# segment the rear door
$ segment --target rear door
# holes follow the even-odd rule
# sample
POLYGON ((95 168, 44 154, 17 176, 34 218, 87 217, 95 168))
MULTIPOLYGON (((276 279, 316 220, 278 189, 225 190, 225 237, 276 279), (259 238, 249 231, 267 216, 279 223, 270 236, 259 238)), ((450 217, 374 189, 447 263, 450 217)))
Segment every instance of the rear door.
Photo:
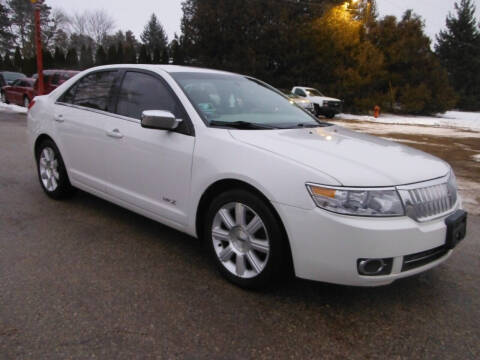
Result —
POLYGON ((112 195, 124 201, 177 224, 185 225, 187 221, 187 201, 190 189, 192 159, 195 141, 190 121, 181 103, 163 78, 153 73, 137 71, 126 71, 121 82, 116 109, 117 118, 110 117, 107 123, 106 133, 112 134, 106 154, 106 160, 109 173, 109 184, 108 188, 112 195), (165 110, 184 120, 176 131, 171 131, 142 128, 140 120, 143 110, 165 110))
POLYGON ((105 131, 106 124, 112 110, 112 96, 113 84, 118 73, 115 69, 108 71, 99 71, 88 74, 81 79, 64 94, 59 99, 55 105, 54 114, 57 133, 61 143, 62 153, 68 166, 70 179, 74 184, 80 184, 89 189, 105 192, 105 185, 107 181, 107 173, 105 163, 105 154, 108 141, 105 131))

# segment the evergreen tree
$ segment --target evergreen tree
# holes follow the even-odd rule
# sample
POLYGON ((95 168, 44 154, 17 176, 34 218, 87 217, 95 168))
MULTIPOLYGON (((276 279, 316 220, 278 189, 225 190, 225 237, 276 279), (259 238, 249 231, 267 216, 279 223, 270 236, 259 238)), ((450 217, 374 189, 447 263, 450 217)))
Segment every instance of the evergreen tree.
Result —
POLYGON ((169 47, 170 49, 170 53, 173 60, 173 64, 178 65, 184 65, 185 63, 185 58, 182 47, 181 48, 180 40, 176 34, 175 37, 172 41, 169 47))
POLYGON ((42 52, 44 69, 51 69, 54 67, 55 61, 54 63, 54 58, 51 53, 48 49, 43 49, 42 52))
POLYGON ((57 46, 56 45, 55 50, 53 57, 53 62, 55 63, 55 67, 58 69, 61 69, 65 67, 65 55, 61 49, 57 46))
POLYGON ((82 45, 80 53, 80 62, 79 64, 81 69, 87 69, 93 66, 93 56, 91 48, 84 45, 82 45))
POLYGON ((99 66, 102 65, 106 65, 107 63, 107 55, 103 47, 103 46, 100 45, 97 49, 95 59, 95 65, 99 66))
POLYGON ((161 52, 159 48, 158 47, 154 49, 153 56, 153 64, 160 64, 161 62, 161 52))
POLYGON ((123 42, 121 42, 119 41, 116 48, 117 48, 116 58, 118 63, 126 63, 125 55, 124 53, 123 46, 123 42))
POLYGON ((151 63, 150 56, 148 53, 147 48, 144 44, 140 47, 140 51, 138 61, 139 64, 147 64, 151 63))
POLYGON ((4 59, 4 70, 10 71, 14 71, 15 69, 14 65, 12 61, 9 53, 6 53, 4 59))
POLYGON ((14 41, 14 35, 11 31, 11 22, 7 8, 4 4, 0 2, 0 53, 6 52, 11 49, 14 41))
POLYGON ((162 54, 160 63, 163 64, 169 64, 170 60, 169 53, 167 49, 168 48, 164 49, 163 53, 162 54))
POLYGON ((475 16, 475 7, 471 0, 462 0, 455 4, 456 15, 449 14, 446 21, 446 30, 440 32, 437 38, 436 52, 441 62, 448 72, 450 80, 452 84, 459 96, 458 106, 462 109, 476 111, 480 110, 480 34, 475 16))
POLYGON ((21 53, 20 48, 17 46, 15 50, 14 57, 14 62, 13 60, 15 70, 21 72, 22 70, 23 63, 23 59, 21 53))
POLYGON ((70 48, 67 53, 66 58, 66 67, 70 68, 71 69, 77 69, 79 65, 78 60, 79 62, 77 52, 75 48, 70 48))
POLYGON ((3 69, 4 64, 3 59, 3 57, 0 53, 0 69, 3 69))
POLYGON ((145 26, 143 31, 140 37, 143 43, 146 47, 148 53, 153 54, 158 50, 161 53, 166 48, 168 44, 168 40, 167 36, 163 27, 158 20, 155 14, 152 14, 150 20, 145 26))
POLYGON ((125 34, 125 52, 124 56, 125 58, 125 62, 133 64, 137 63, 137 51, 138 43, 132 31, 128 30, 125 34))
POLYGON ((113 44, 109 46, 107 52, 107 64, 114 64, 118 63, 117 56, 117 51, 115 45, 114 46, 113 44))

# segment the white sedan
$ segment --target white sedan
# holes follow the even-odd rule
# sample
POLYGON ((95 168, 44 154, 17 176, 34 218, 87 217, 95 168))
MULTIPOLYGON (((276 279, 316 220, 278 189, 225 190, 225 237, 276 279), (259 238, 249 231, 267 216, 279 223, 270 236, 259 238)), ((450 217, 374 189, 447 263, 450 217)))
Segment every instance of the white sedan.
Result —
POLYGON ((35 98, 28 113, 28 128, 30 145, 36 161, 40 183, 47 195, 54 199, 65 198, 78 188, 203 240, 208 245, 213 260, 222 274, 237 285, 253 288, 263 287, 291 271, 300 278, 348 285, 371 286, 389 284, 395 280, 430 269, 447 259, 458 242, 465 237, 467 214, 462 210, 452 170, 448 164, 430 155, 398 144, 355 132, 320 121, 308 112, 290 103, 289 99, 267 84, 249 77, 219 71, 175 66, 140 65, 113 65, 90 69, 77 75, 48 95, 35 98))

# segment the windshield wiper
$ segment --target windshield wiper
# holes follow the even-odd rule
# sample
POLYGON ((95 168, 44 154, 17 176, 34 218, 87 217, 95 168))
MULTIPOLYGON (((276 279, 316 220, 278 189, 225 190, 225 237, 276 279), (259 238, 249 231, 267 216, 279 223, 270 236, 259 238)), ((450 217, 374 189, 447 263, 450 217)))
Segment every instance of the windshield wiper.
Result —
POLYGON ((262 124, 253 123, 245 121, 236 121, 232 122, 224 121, 218 121, 214 120, 209 123, 210 126, 223 127, 231 127, 237 129, 274 129, 275 127, 270 126, 262 124))

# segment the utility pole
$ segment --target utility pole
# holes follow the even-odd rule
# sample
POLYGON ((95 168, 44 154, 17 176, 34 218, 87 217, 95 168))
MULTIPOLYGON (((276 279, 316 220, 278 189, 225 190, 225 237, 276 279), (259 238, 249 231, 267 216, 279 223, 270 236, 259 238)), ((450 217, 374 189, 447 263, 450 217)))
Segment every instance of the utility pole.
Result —
POLYGON ((43 63, 42 41, 41 36, 41 29, 40 18, 41 6, 44 2, 44 0, 30 0, 34 7, 35 23, 35 38, 37 58, 37 63, 38 85, 38 95, 44 95, 44 86, 43 63))

